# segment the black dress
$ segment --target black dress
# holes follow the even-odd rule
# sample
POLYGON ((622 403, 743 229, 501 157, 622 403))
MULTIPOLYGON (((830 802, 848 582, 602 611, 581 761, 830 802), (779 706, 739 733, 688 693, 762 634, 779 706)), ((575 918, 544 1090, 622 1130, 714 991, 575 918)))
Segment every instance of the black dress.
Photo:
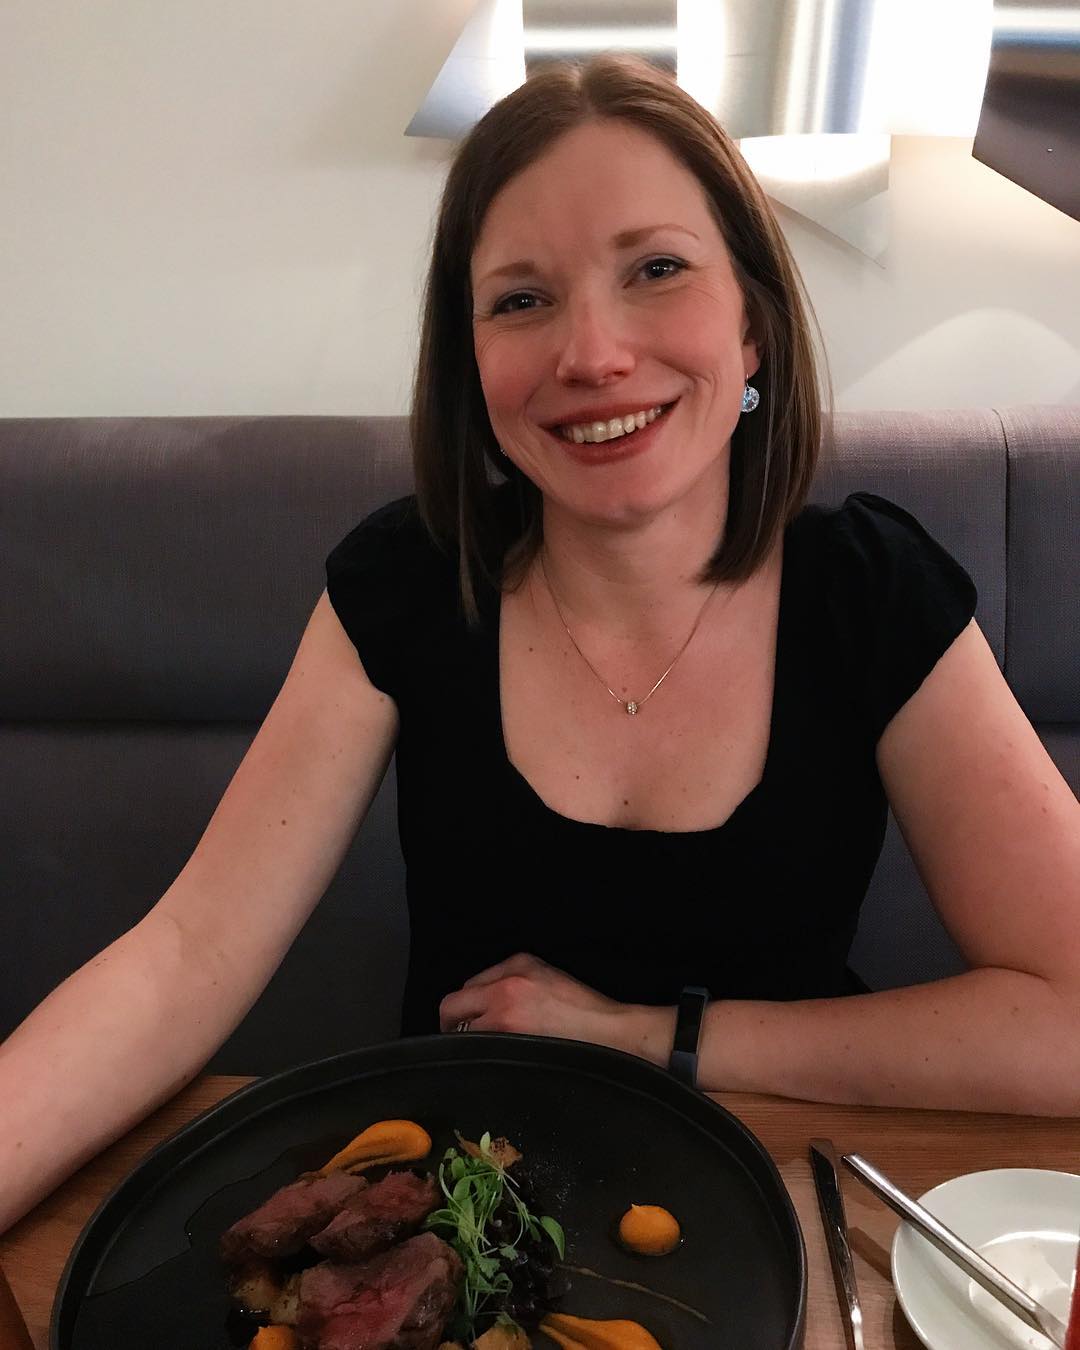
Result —
POLYGON ((762 779, 720 828, 688 833, 613 828, 566 819, 546 806, 507 759, 500 726, 497 591, 481 595, 481 625, 469 630, 460 614, 455 564, 429 540, 410 497, 377 511, 346 537, 327 559, 328 596, 372 683, 394 699, 401 719, 397 755, 400 836, 406 869, 412 944, 402 1023, 406 1036, 438 1030, 438 1001, 472 975, 518 951, 531 952, 618 1001, 671 1005, 686 984, 704 985, 715 998, 797 999, 841 995, 854 988, 846 962, 861 905, 883 842, 888 806, 874 760, 881 732, 973 616, 977 592, 967 573, 901 507, 861 492, 836 509, 807 506, 785 531, 770 742, 762 779))

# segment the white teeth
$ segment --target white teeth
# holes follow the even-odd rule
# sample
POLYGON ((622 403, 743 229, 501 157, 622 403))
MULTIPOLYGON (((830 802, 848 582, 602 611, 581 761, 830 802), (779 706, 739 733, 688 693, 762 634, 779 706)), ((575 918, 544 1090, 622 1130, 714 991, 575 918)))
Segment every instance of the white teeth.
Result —
POLYGON ((560 427, 559 432, 564 438, 578 444, 587 443, 600 443, 626 435, 654 421, 663 412, 662 405, 607 420, 560 427))

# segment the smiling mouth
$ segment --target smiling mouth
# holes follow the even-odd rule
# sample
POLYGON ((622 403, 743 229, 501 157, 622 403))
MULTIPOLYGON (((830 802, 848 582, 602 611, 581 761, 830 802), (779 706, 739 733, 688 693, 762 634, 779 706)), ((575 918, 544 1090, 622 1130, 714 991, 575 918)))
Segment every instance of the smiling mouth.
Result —
POLYGON ((674 402, 662 405, 657 405, 618 417, 561 426, 553 429, 557 435, 576 444, 595 444, 631 436, 664 415, 673 407, 674 402))

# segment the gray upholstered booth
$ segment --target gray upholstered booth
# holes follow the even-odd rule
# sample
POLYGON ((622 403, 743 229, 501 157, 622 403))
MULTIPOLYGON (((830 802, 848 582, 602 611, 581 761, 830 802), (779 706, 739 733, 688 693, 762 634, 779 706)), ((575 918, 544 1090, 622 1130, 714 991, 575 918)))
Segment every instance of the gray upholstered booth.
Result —
MULTIPOLYGON (((303 624, 323 585, 322 560, 331 546, 370 509, 410 489, 404 423, 400 418, 234 418, 0 421, 0 945, 0 1036, 79 963, 141 916, 171 882, 193 847, 287 669, 303 624)), ((1080 789, 1080 409, 1022 408, 1000 411, 840 415, 835 457, 823 467, 814 496, 832 502, 858 487, 877 491, 913 511, 973 574, 981 593, 978 618, 1018 697, 1074 790, 1080 789)), ((396 845, 392 772, 335 881, 263 998, 213 1063, 219 1071, 261 1072, 395 1035, 407 946, 402 869, 396 845)), ((937 922, 895 826, 891 827, 853 952, 854 966, 875 988, 932 977, 958 968, 958 959, 937 922)))

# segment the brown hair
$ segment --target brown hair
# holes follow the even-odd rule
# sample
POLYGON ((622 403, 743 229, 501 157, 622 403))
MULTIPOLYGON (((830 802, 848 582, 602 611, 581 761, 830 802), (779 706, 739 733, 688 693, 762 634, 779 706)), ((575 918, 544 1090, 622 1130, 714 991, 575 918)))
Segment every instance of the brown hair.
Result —
POLYGON ((735 145, 711 115, 665 75, 639 58, 607 54, 582 65, 547 65, 487 112, 460 147, 449 173, 438 218, 426 290, 411 422, 416 485, 421 515, 433 537, 457 557, 464 612, 476 621, 478 584, 501 586, 503 572, 521 575, 542 540, 542 498, 537 488, 500 453, 488 418, 473 347, 470 263, 486 212, 499 190, 566 132, 592 119, 620 119, 654 135, 699 179, 729 251, 762 361, 754 380, 762 395, 759 410, 741 417, 732 437, 728 513, 725 531, 701 580, 744 580, 762 563, 785 525, 803 506, 818 458, 822 428, 821 396, 808 318, 813 314, 788 247, 764 194, 735 145), (519 509, 517 536, 507 540, 493 494, 505 475, 516 481, 519 509))

